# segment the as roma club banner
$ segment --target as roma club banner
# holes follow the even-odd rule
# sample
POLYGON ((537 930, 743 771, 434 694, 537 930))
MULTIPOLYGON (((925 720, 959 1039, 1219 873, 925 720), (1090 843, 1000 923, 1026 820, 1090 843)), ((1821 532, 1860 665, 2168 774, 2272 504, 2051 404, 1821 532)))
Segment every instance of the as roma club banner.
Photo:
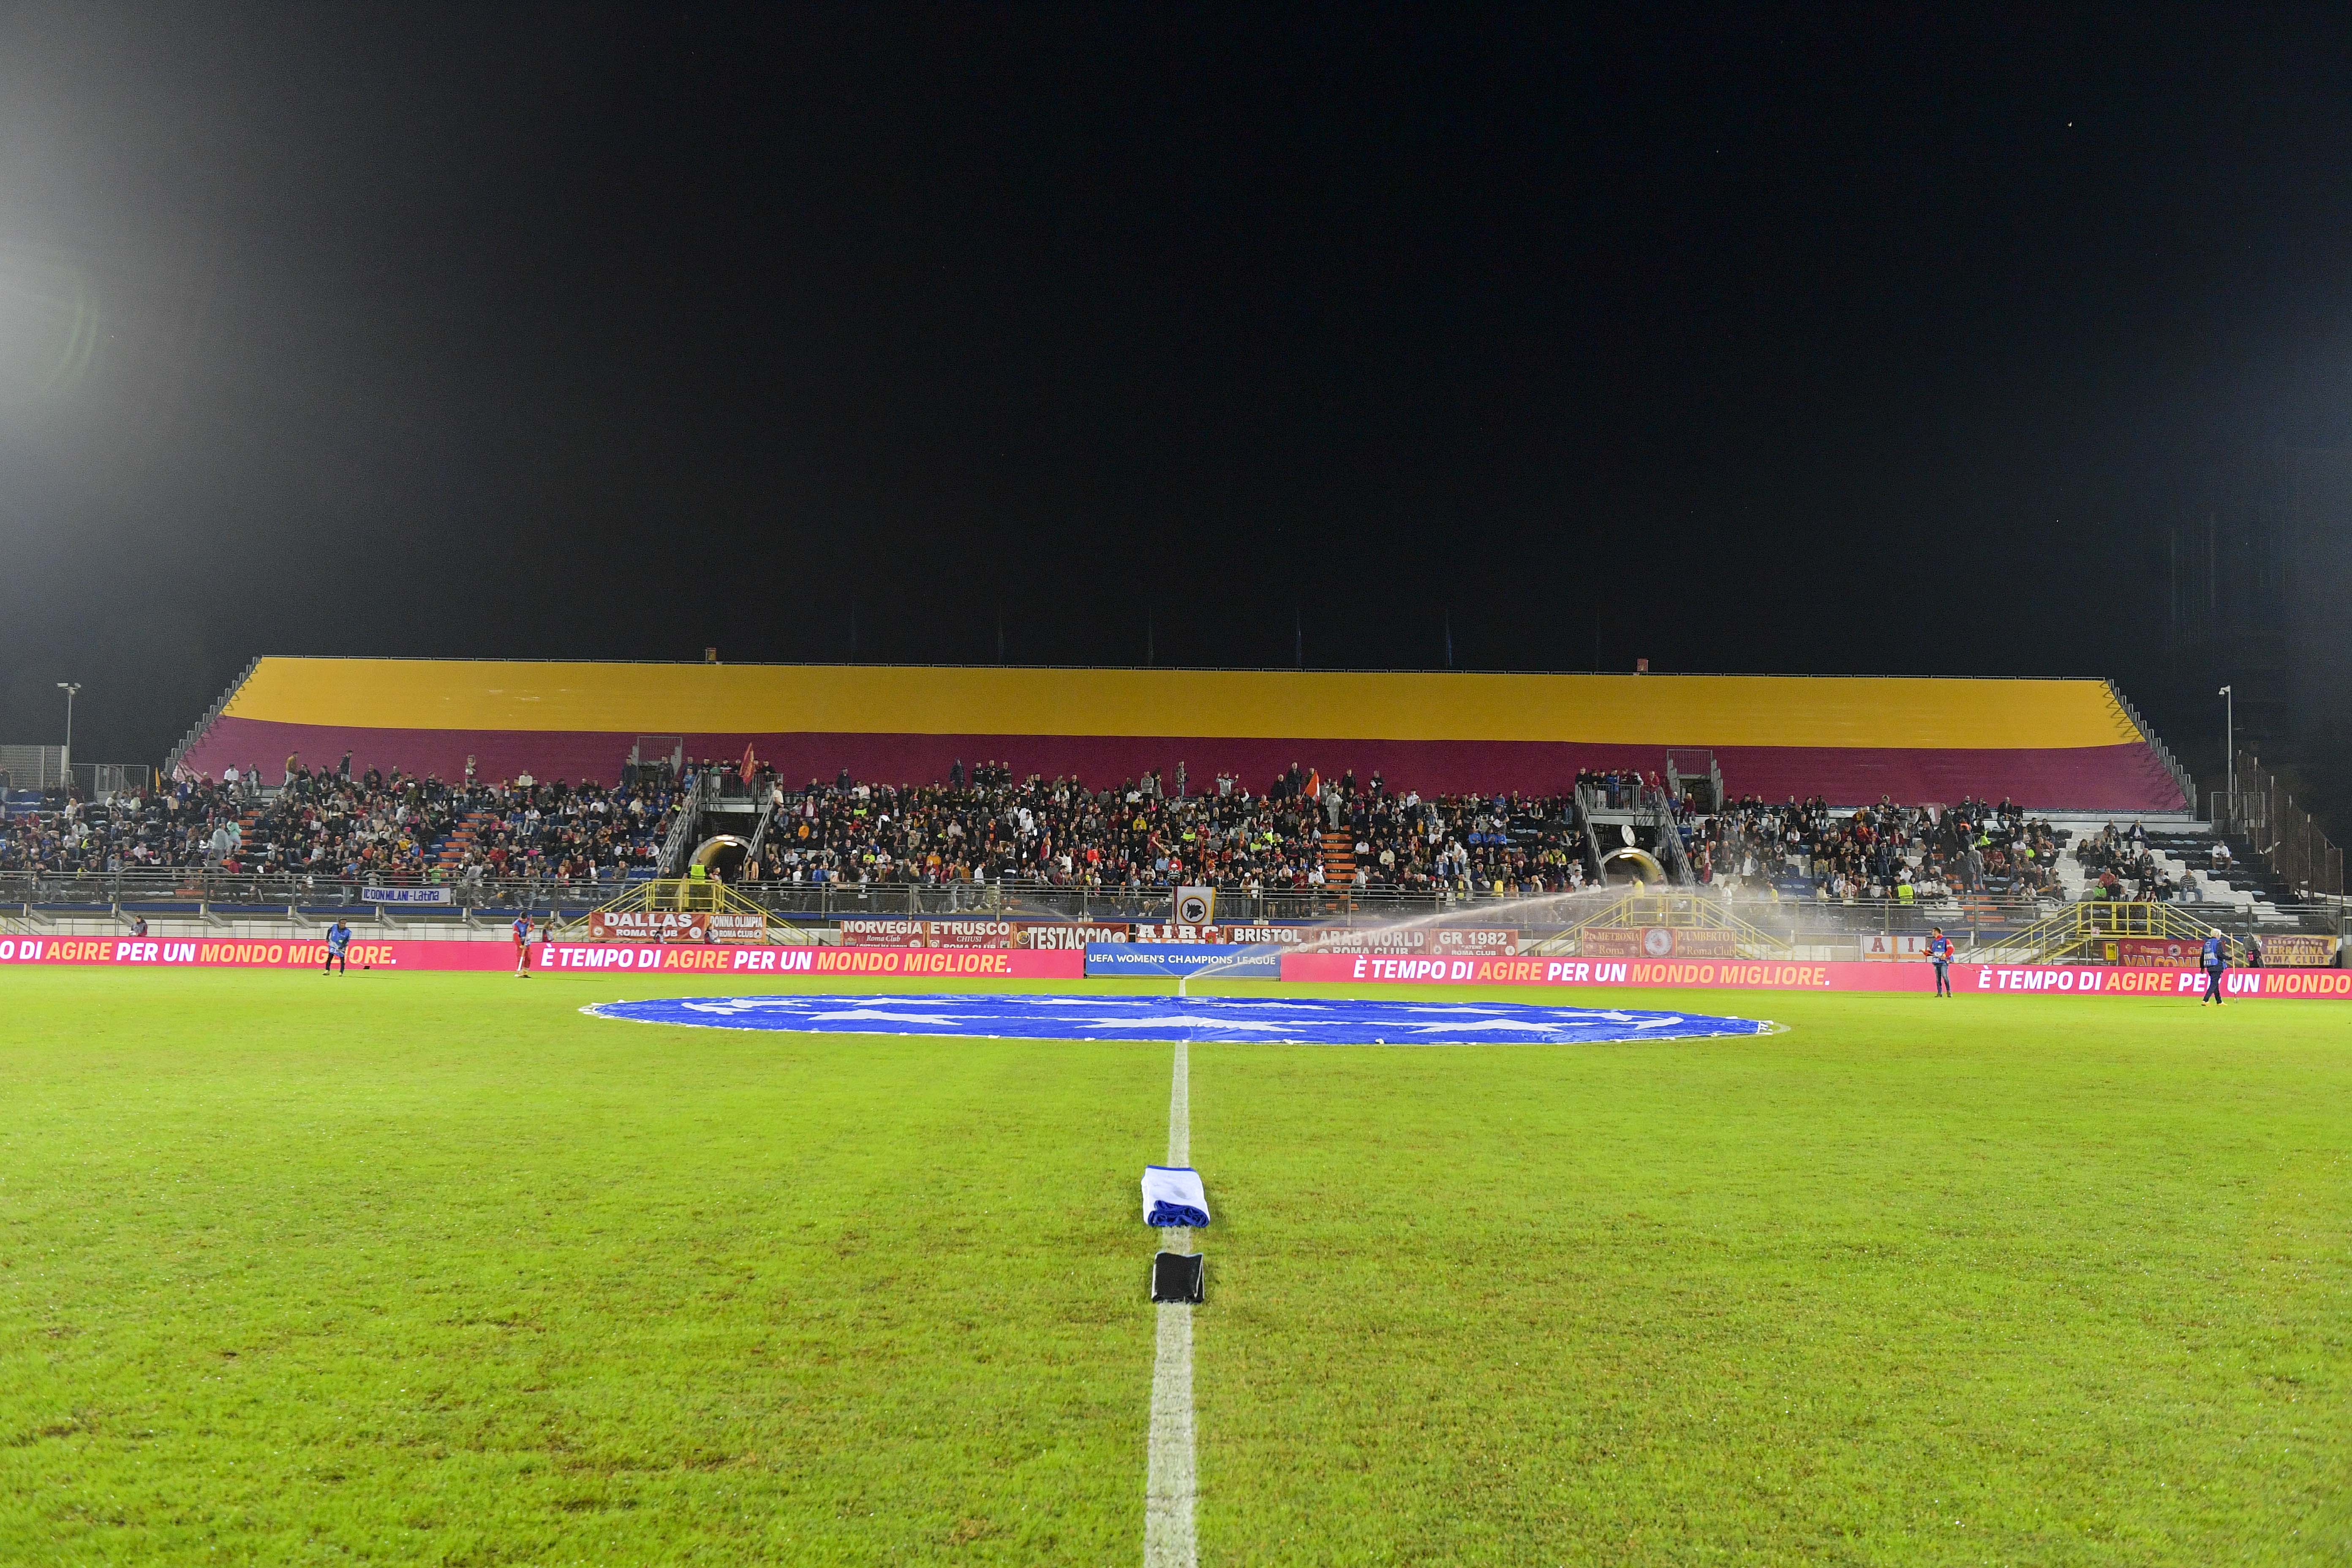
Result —
POLYGON ((2339 942, 2335 936, 2305 934, 2283 934, 2262 940, 2262 943, 2266 964, 2280 967, 2331 967, 2336 961, 2339 942))
POLYGON ((1015 933, 1014 922, 987 919, 925 918, 891 919, 849 918, 839 921, 843 943, 853 946, 946 948, 1011 946, 1015 933))
POLYGON ((660 910, 597 911, 589 916, 589 936, 592 941, 685 942, 765 942, 766 917, 754 913, 660 910))
POLYGON ((1728 959, 1738 957, 1735 933, 1722 931, 1621 927, 1588 927, 1579 933, 1579 954, 1588 958, 1702 958, 1728 959))

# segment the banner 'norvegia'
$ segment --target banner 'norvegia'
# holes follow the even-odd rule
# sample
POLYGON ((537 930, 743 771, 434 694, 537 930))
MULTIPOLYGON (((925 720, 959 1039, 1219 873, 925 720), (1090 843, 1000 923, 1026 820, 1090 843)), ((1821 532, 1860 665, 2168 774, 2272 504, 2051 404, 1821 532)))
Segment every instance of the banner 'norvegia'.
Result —
POLYGON ((1767 1022, 1683 1013, 1562 1006, 1499 1002, 1463 1003, 1328 999, 1106 997, 967 994, 711 996, 598 1004, 582 1010, 606 1018, 737 1029, 1008 1038, 1177 1040, 1321 1044, 1475 1044, 1587 1043, 1760 1034, 1773 1027, 1767 1022))

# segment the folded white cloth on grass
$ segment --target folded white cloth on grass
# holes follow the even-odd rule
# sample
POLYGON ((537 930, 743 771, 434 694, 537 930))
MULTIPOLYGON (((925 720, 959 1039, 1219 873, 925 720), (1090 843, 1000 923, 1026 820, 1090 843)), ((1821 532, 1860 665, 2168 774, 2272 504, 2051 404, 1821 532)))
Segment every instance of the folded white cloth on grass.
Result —
POLYGON ((1141 1184, 1145 1224, 1154 1226, 1207 1226, 1210 1220, 1204 1188, 1198 1172, 1189 1167, 1146 1166, 1141 1184))

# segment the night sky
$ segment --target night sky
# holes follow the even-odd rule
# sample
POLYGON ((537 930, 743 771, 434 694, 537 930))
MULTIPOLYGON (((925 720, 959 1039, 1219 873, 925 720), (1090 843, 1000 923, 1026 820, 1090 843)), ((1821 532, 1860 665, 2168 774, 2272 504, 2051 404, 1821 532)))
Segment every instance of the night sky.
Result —
POLYGON ((1070 662, 1318 666, 1435 667, 1488 668, 2105 675, 2160 691, 2167 541, 2204 475, 2279 445, 2352 446, 2352 54, 2324 10, 2253 33, 2230 12, 2151 10, 1958 26, 1938 10, 1634 12, 1620 32, 1541 10, 1176 8, 730 11, 96 8, 12 10, 0 50, 0 742, 58 739, 58 679, 79 679, 78 757, 154 763, 254 654, 306 653, 959 661, 1070 662))

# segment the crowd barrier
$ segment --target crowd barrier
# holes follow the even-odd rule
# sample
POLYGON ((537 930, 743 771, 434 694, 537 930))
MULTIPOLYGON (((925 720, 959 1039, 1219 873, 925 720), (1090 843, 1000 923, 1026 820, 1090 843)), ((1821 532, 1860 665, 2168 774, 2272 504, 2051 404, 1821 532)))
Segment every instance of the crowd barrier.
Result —
MULTIPOLYGON (((1501 985, 1780 991, 1927 992, 1933 986, 1927 963, 1721 960, 1656 961, 1503 956, 1438 956, 1242 952, 1227 946, 1100 944, 1084 950, 746 946, 543 942, 532 942, 532 966, 548 972, 907 979, 1073 980, 1084 976, 1196 973, 1229 978, 1274 977, 1291 983, 1501 985)), ((0 936, 0 963, 300 970, 322 967, 327 952, 323 941, 0 936)), ((2206 982, 2196 968, 1954 963, 1951 984, 1961 994, 2053 994, 2104 996, 2198 994, 2206 982)), ((421 940, 352 941, 348 963, 367 970, 494 973, 514 968, 514 949, 505 942, 421 940)), ((2352 970, 2263 968, 2227 971, 2223 993, 2231 999, 2352 999, 2352 970)))

